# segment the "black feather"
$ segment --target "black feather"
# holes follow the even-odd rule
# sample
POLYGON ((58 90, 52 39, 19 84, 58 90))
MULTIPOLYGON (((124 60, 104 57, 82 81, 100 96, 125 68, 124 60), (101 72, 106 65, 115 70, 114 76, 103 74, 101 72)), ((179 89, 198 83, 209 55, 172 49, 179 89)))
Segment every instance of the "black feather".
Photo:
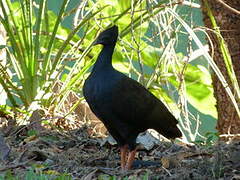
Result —
POLYGON ((150 128, 154 129, 167 138, 172 138, 181 137, 182 133, 177 126, 177 121, 161 101, 152 94, 143 86, 136 81, 119 72, 112 67, 112 56, 118 35, 118 30, 117 26, 113 26, 100 34, 95 44, 102 44, 103 48, 98 57, 91 74, 86 81, 83 88, 84 96, 91 109, 95 114, 104 124, 110 133, 120 146, 128 145, 129 149, 131 150, 135 149, 136 143, 136 138, 140 132, 142 132, 150 128))

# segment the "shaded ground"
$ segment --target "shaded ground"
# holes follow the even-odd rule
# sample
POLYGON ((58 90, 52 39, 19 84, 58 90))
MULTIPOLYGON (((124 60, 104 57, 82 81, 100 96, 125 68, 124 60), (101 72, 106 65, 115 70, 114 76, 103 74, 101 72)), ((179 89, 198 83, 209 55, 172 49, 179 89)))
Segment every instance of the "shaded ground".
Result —
MULTIPOLYGON (((0 163, 0 175, 4 175, 7 172, 20 177, 19 179, 24 179, 25 175, 31 168, 34 172, 42 174, 54 174, 56 175, 66 173, 73 179, 83 179, 87 180, 94 179, 156 179, 240 179, 240 142, 236 141, 227 143, 221 142, 215 145, 204 145, 206 146, 194 145, 190 146, 185 144, 173 144, 169 142, 161 142, 161 145, 156 145, 150 150, 140 149, 137 154, 136 159, 136 166, 133 170, 125 172, 121 172, 119 161, 119 151, 118 147, 106 143, 103 145, 103 138, 96 137, 96 122, 94 125, 84 126, 80 123, 77 130, 56 130, 60 126, 51 127, 48 125, 43 127, 36 121, 29 126, 15 127, 10 130, 3 124, 1 130, 5 136, 5 141, 12 150, 9 154, 1 141, 1 158, 3 159, 0 163)), ((61 124, 62 119, 58 119, 57 124, 61 124)), ((98 127, 99 132, 104 130, 98 127)))

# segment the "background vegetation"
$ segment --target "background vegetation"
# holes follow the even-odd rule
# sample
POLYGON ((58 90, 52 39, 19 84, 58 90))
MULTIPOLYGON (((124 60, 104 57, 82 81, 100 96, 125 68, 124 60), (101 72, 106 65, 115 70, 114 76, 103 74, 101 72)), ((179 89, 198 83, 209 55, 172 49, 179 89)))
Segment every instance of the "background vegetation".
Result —
MULTIPOLYGON (((188 142, 210 142, 217 137, 215 128, 217 117, 211 77, 210 66, 224 84, 225 80, 209 54, 205 39, 208 38, 202 23, 202 17, 198 0, 185 3, 165 0, 158 1, 152 0, 147 1, 115 0, 85 0, 81 1, 67 0, 50 1, 46 0, 5 0, 0 2, 0 8, 2 12, 0 19, 3 28, 7 33, 6 44, 0 44, 1 51, 6 51, 6 60, 0 61, 0 82, 2 90, 0 96, 1 106, 0 110, 2 114, 8 114, 17 119, 19 124, 24 124, 35 110, 43 109, 46 115, 67 117, 74 113, 74 109, 78 107, 84 100, 82 94, 82 86, 91 69, 102 47, 92 47, 92 43, 100 32, 114 24, 119 25, 119 39, 114 53, 113 60, 115 68, 141 83, 166 104, 179 121, 179 126, 184 134, 183 141, 188 142), (77 94, 80 98, 74 101, 69 109, 65 109, 67 99, 71 93, 77 94)), ((233 94, 230 89, 226 88, 236 106, 233 94)))
MULTIPOLYGON (((192 141, 202 139, 207 132, 214 132, 216 116, 215 102, 207 62, 201 55, 203 54, 182 22, 187 22, 193 33, 199 36, 204 45, 204 34, 202 28, 200 9, 187 6, 174 6, 164 1, 160 2, 150 1, 124 1, 83 1, 79 3, 66 0, 59 1, 56 6, 55 2, 43 1, 6 1, 6 5, 1 2, 3 13, 1 22, 8 33, 9 38, 6 46, 2 45, 1 48, 7 50, 7 64, 1 66, 1 77, 0 82, 8 96, 2 109, 11 112, 25 112, 26 116, 34 110, 39 108, 50 109, 52 113, 59 113, 65 99, 72 90, 82 96, 81 88, 101 47, 92 47, 92 43, 99 32, 112 24, 118 24, 120 31, 119 41, 113 57, 114 67, 140 82, 159 98, 165 102, 179 120, 181 128, 185 133, 185 141, 192 141), (61 87, 58 93, 54 92, 54 87, 60 83, 61 87)), ((64 111, 65 115, 69 113, 64 111)))

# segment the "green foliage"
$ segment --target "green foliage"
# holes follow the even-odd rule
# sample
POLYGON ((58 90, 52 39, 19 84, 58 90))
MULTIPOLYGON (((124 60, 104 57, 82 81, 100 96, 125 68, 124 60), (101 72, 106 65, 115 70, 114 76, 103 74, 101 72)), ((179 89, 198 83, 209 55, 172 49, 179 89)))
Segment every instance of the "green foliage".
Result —
POLYGON ((205 146, 211 146, 215 143, 218 138, 219 140, 219 134, 217 133, 211 132, 209 132, 204 135, 205 139, 203 140, 197 140, 193 143, 205 146))
POLYGON ((116 180, 117 179, 116 176, 112 176, 104 174, 105 175, 100 175, 98 178, 98 180, 116 180))
POLYGON ((37 173, 32 170, 27 171, 24 175, 18 176, 13 175, 11 171, 9 169, 4 175, 0 175, 0 180, 18 180, 22 179, 27 180, 70 180, 72 179, 69 175, 65 174, 57 174, 59 175, 46 173, 43 172, 37 173))
POLYGON ((10 106, 6 105, 0 105, 0 112, 1 116, 10 115, 12 115, 12 110, 11 112, 12 108, 10 106))
MULTIPOLYGON (((190 65, 192 64, 187 64, 185 68, 186 68, 184 72, 184 80, 186 88, 188 102, 190 103, 202 113, 211 115, 217 118, 217 115, 216 108, 212 105, 215 104, 215 100, 213 96, 213 91, 212 87, 211 76, 207 69, 204 67, 200 65, 196 66, 190 65)), ((170 82, 176 87, 180 87, 180 83, 175 75, 170 77, 170 82)), ((184 67, 180 67, 180 72, 183 68, 184 67)))
POLYGON ((28 132, 27 130, 27 135, 30 136, 34 136, 38 135, 38 132, 35 130, 29 130, 28 132))
POLYGON ((1 22, 8 33, 9 41, 7 42, 9 46, 4 47, 8 54, 8 61, 7 68, 1 64, 0 69, 0 82, 6 92, 13 107, 19 107, 23 106, 27 109, 32 110, 37 108, 36 106, 43 105, 48 106, 55 100, 46 98, 51 95, 54 84, 59 78, 61 74, 58 70, 64 68, 63 62, 69 53, 67 52, 72 48, 69 45, 70 40, 78 40, 81 38, 76 33, 93 17, 103 9, 104 7, 98 9, 94 12, 92 12, 85 16, 77 26, 71 31, 61 26, 61 22, 67 7, 69 0, 64 0, 57 16, 52 12, 47 9, 47 0, 42 0, 38 2, 32 0, 30 1, 20 1, 10 2, 10 0, 6 0, 6 5, 1 0, 0 7, 3 11, 3 17, 0 17, 1 22))
MULTIPOLYGON (((225 89, 231 100, 234 106, 239 117, 240 117, 240 111, 237 102, 239 98, 240 94, 239 87, 232 64, 229 52, 227 48, 226 44, 222 38, 220 33, 219 30, 216 30, 220 46, 220 49, 222 52, 228 73, 229 77, 234 88, 234 92, 231 90, 225 78, 218 67, 217 66, 210 55, 206 50, 194 31, 191 28, 180 16, 170 9, 169 12, 179 21, 189 34, 198 47, 198 48, 203 50, 203 54, 202 54, 206 59, 217 76, 225 89)), ((208 14, 211 20, 211 22, 216 29, 218 29, 213 15, 208 5, 206 0, 204 0, 204 4, 206 5, 208 14)))
MULTIPOLYGON (((177 13, 176 6, 171 6, 171 1, 166 0, 157 2, 108 0, 85 0, 75 3, 75 7, 70 8, 71 0, 61 0, 58 5, 59 9, 53 11, 49 8, 53 2, 46 0, 17 0, 13 2, 9 0, 0 1, 0 7, 3 11, 3 15, 0 20, 8 34, 7 46, 3 44, 0 48, 6 50, 8 56, 6 65, 0 63, 0 83, 7 94, 12 107, 14 111, 32 111, 40 106, 46 109, 51 108, 52 113, 60 112, 69 94, 73 91, 81 95, 81 87, 91 68, 101 47, 92 48, 92 44, 99 32, 115 23, 119 26, 119 40, 113 58, 113 64, 115 68, 127 74, 131 77, 139 81, 167 105, 180 121, 184 133, 193 135, 190 138, 186 136, 187 140, 194 141, 198 135, 198 128, 194 129, 189 117, 188 103, 194 106, 201 113, 216 117, 216 111, 214 105, 213 91, 208 70, 202 66, 194 66, 185 61, 187 56, 177 54, 175 48, 178 41, 178 37, 182 32, 178 30, 185 26, 184 22, 177 13), (63 21, 73 22, 72 27, 65 27, 63 21)), ((84 98, 80 98, 69 112, 63 112, 65 116, 72 111, 84 98)), ((190 34, 191 30, 185 30, 190 34)))

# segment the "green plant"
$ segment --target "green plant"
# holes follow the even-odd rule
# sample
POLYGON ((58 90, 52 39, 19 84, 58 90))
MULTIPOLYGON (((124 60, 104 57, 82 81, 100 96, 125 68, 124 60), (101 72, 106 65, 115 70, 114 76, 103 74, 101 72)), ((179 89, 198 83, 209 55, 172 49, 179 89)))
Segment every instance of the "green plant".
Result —
POLYGON ((57 175, 44 173, 44 172, 37 173, 32 170, 29 170, 25 172, 25 173, 20 176, 14 176, 10 170, 6 172, 2 175, 0 176, 0 180, 18 180, 22 179, 27 180, 70 180, 72 179, 69 175, 65 174, 59 174, 57 175))
MULTIPOLYGON (((52 90, 56 82, 60 77, 62 71, 65 66, 64 61, 67 57, 71 48, 70 40, 75 39, 81 39, 76 33, 87 24, 89 20, 106 7, 99 8, 94 13, 91 10, 87 11, 85 16, 80 20, 75 28, 71 32, 60 25, 64 17, 69 0, 64 0, 57 15, 57 16, 47 9, 47 5, 48 1, 42 0, 38 2, 33 0, 21 0, 13 2, 9 0, 0 1, 0 7, 3 12, 3 16, 0 16, 0 21, 3 25, 8 35, 8 45, 4 47, 8 55, 8 62, 7 66, 0 65, 0 83, 6 92, 11 103, 14 108, 23 106, 27 109, 32 110, 38 108, 35 106, 43 105, 48 106, 51 104, 46 104, 48 97, 52 95, 52 90), (57 37, 62 35, 64 38, 64 42, 57 37)), ((88 43, 88 50, 91 45, 88 43)), ((48 103, 52 103, 50 100, 48 103)))
MULTIPOLYGON (((137 1, 127 0, 123 2, 114 0, 104 1, 83 0, 72 9, 68 9, 70 0, 62 0, 59 10, 56 14, 48 8, 50 1, 44 0, 17 0, 13 1, 5 0, 0 2, 0 7, 3 11, 3 16, 0 16, 0 20, 8 34, 8 41, 6 46, 1 46, 8 54, 6 67, 0 63, 0 82, 7 94, 12 107, 14 111, 21 111, 30 112, 41 107, 51 110, 51 113, 62 112, 65 116, 72 112, 83 99, 81 95, 81 89, 84 79, 86 78, 100 48, 96 47, 92 48, 92 44, 98 32, 115 23, 119 26, 120 32, 119 42, 116 48, 113 58, 115 68, 125 73, 139 81, 166 104, 180 121, 180 125, 187 141, 192 141, 201 136, 199 132, 200 122, 189 110, 189 104, 191 104, 202 113, 208 113, 216 118, 216 111, 213 103, 209 103, 208 98, 213 98, 210 76, 203 67, 190 65, 190 58, 182 53, 176 53, 175 48, 178 42, 178 37, 182 32, 183 26, 185 29, 184 33, 189 33, 201 50, 203 45, 184 19, 178 13, 178 4, 167 0, 157 2, 147 1, 137 1), (78 93, 81 98, 72 104, 71 109, 66 112, 63 108, 69 95, 73 91, 78 93), (63 19, 73 16, 73 28, 63 27, 63 19), (196 122, 193 128, 192 121, 196 122), (211 109, 211 114, 206 110, 211 109)), ((204 52, 204 57, 209 57, 208 53, 204 52)))
POLYGON ((209 132, 204 135, 205 139, 203 140, 197 140, 193 142, 200 145, 208 146, 212 146, 219 138, 219 134, 217 133, 211 132, 209 132))

